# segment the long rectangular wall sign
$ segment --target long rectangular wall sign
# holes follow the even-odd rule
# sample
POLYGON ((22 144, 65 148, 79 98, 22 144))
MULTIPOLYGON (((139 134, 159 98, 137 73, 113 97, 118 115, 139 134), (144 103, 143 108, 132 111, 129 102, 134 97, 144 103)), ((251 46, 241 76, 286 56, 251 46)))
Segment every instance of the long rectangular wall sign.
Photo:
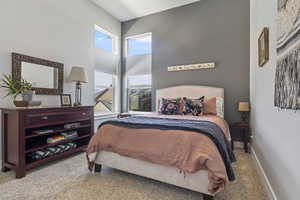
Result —
POLYGON ((211 63, 194 64, 188 65, 172 66, 168 66, 168 70, 169 72, 176 71, 182 71, 193 70, 204 69, 215 68, 215 63, 211 62, 211 63))

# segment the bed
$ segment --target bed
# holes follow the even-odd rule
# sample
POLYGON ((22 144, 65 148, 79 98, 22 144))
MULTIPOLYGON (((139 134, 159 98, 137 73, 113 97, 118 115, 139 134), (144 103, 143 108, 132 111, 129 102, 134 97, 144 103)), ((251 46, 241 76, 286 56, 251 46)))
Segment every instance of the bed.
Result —
MULTIPOLYGON (((209 178, 210 174, 208 170, 204 169, 199 170, 193 173, 181 173, 177 168, 170 166, 155 163, 122 155, 108 151, 104 151, 94 152, 89 154, 88 158, 93 164, 93 168, 95 172, 101 172, 101 165, 113 168, 130 173, 145 177, 166 183, 201 193, 204 195, 204 199, 212 199, 220 190, 215 192, 211 192, 210 185, 210 180, 209 178)), ((160 98, 171 98, 182 97, 197 98, 201 95, 205 96, 205 98, 218 97, 224 98, 224 89, 220 88, 201 86, 191 86, 187 85, 185 86, 179 86, 161 89, 156 91, 156 98, 157 104, 160 98)), ((230 136, 228 136, 226 142, 230 143, 230 136)), ((229 133, 229 129, 225 131, 229 133)), ((223 111, 225 106, 222 106, 223 111)), ((154 114, 151 118, 157 114, 154 114)))

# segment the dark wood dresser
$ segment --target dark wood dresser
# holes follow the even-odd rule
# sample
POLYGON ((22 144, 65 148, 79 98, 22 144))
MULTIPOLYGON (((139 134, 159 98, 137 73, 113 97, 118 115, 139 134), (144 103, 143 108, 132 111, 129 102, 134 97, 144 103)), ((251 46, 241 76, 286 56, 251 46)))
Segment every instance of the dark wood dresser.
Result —
POLYGON ((16 178, 21 178, 25 176, 27 170, 44 163, 62 158, 85 150, 92 135, 94 130, 94 114, 92 106, 82 106, 80 107, 64 107, 42 108, 14 108, 10 109, 6 108, 2 109, 2 160, 2 171, 4 172, 13 169, 16 173, 16 178), (61 140, 53 143, 49 143, 49 138, 54 136, 58 136, 61 140), (31 155, 39 155, 40 152, 45 153, 42 158, 37 158, 31 155), (74 135, 66 137, 62 138, 62 136, 73 133, 74 135))

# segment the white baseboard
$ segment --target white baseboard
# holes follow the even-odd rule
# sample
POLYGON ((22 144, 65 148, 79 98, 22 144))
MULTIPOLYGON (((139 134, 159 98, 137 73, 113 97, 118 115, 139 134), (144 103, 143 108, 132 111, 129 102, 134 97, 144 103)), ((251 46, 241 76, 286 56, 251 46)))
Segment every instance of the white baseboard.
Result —
POLYGON ((277 200, 276 194, 275 193, 265 172, 259 160, 253 147, 251 147, 251 150, 253 158, 255 162, 256 168, 258 172, 262 182, 266 189, 267 194, 269 199, 272 200, 277 200))

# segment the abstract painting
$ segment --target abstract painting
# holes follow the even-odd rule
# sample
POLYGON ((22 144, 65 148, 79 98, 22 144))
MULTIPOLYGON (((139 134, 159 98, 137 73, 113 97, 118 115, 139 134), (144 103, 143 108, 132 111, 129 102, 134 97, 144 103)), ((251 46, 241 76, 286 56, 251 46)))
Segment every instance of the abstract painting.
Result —
POLYGON ((278 56, 275 79, 275 93, 274 102, 275 106, 280 108, 287 109, 293 109, 295 110, 300 109, 300 0, 278 0, 278 8, 277 31, 277 50, 278 56))
POLYGON ((298 0, 278 0, 278 7, 277 28, 277 51, 279 56, 283 54, 290 49, 297 45, 300 41, 300 1, 298 0))

